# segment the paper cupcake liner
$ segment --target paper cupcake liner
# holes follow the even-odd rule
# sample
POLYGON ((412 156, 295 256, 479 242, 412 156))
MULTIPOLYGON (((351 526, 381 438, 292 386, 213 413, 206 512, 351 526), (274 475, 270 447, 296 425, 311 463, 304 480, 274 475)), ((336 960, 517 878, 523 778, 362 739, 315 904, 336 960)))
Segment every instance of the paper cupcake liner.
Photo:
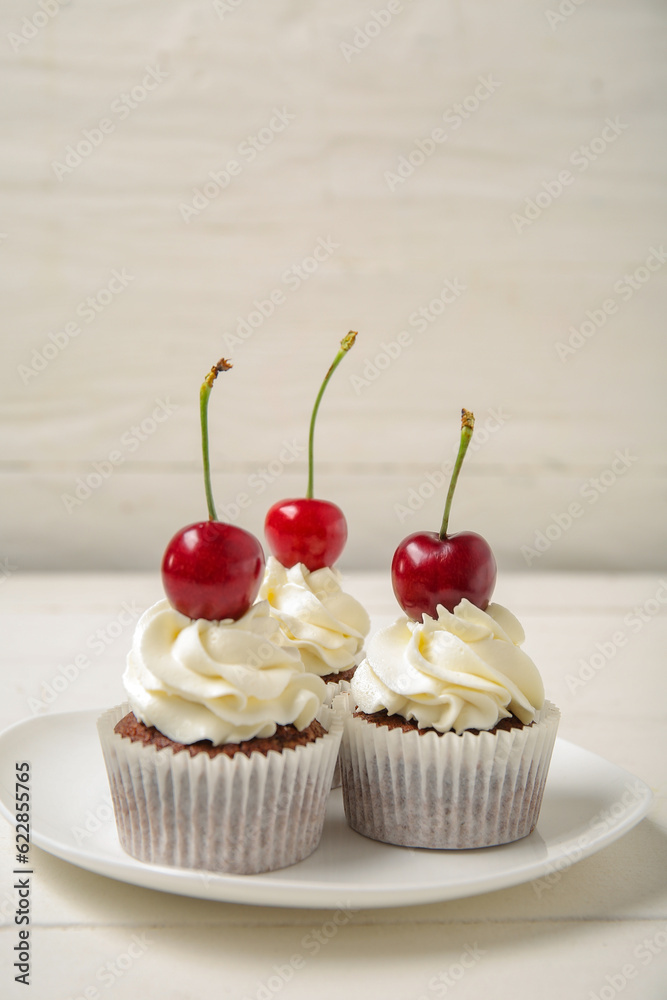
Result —
POLYGON ((330 707, 337 696, 342 693, 349 693, 351 689, 349 681, 343 680, 339 681, 328 681, 326 684, 326 692, 324 700, 324 704, 330 707))
POLYGON ((203 751, 191 757, 189 753, 156 748, 114 733, 114 726, 130 709, 128 704, 104 712, 97 724, 108 774, 119 840, 126 853, 146 863, 239 874, 251 874, 286 867, 304 859, 316 849, 321 837, 327 800, 342 733, 342 718, 325 705, 316 716, 328 733, 312 743, 278 752, 210 756, 203 751))
POLYGON ((340 753, 345 813, 351 828, 372 839, 402 846, 442 849, 477 848, 513 842, 531 833, 537 822, 561 712, 547 701, 533 724, 506 731, 438 735, 434 732, 422 735, 378 725, 348 714, 340 753))
MULTIPOLYGON (((327 690, 325 695, 324 704, 330 707, 334 706, 334 701, 340 694, 349 694, 351 690, 350 682, 345 680, 335 682, 331 681, 327 682, 326 686, 327 690)), ((332 790, 341 786, 342 782, 340 763, 340 750, 339 752, 334 770, 331 787, 332 790)), ((340 706, 340 714, 346 714, 352 710, 349 708, 347 700, 342 700, 336 703, 340 706)))

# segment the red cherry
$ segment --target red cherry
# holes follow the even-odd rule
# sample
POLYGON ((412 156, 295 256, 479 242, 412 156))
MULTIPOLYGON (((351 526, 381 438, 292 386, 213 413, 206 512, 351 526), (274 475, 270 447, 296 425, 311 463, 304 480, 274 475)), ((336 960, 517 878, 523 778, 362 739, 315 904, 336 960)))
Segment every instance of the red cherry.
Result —
POLYGON ((437 605, 441 604, 451 612, 464 597, 482 609, 486 608, 495 585, 497 569, 495 559, 488 543, 479 535, 473 532, 463 532, 448 536, 447 530, 452 499, 462 463, 473 433, 474 415, 463 408, 460 446, 449 486, 440 533, 427 531, 413 533, 400 543, 393 556, 391 570, 393 589, 399 603, 407 615, 417 621, 421 621, 423 613, 437 619, 437 605))
POLYGON ((414 532, 400 543, 393 556, 391 571, 394 593, 405 614, 420 622, 423 612, 437 619, 437 605, 441 604, 451 612, 464 597, 484 611, 487 606, 495 585, 497 567, 490 545, 478 534, 473 532, 461 532, 441 539, 436 531, 414 532))
POLYGON ((355 342, 357 333, 351 330, 342 340, 340 348, 325 377, 316 398, 310 421, 308 455, 308 480, 306 498, 280 500, 269 509, 265 521, 265 533, 268 545, 278 561, 288 568, 300 562, 311 571, 327 566, 332 566, 342 553, 347 539, 347 523, 342 510, 334 503, 313 498, 313 450, 315 422, 323 393, 334 371, 355 342))
POLYGON ((222 358, 208 373, 200 389, 200 416, 204 478, 209 520, 192 524, 178 531, 168 545, 162 561, 162 580, 167 597, 174 608, 192 619, 202 618, 214 621, 240 618, 253 604, 260 588, 265 562, 261 544, 252 534, 238 527, 218 521, 211 488, 208 431, 208 403, 213 384, 218 374, 231 368, 229 362, 222 358))
POLYGON ((205 521, 189 525, 176 533, 168 545, 162 561, 162 580, 167 597, 174 608, 192 619, 223 620, 240 618, 255 601, 261 584, 265 563, 262 547, 254 535, 236 526, 217 521, 205 521))
POLYGON ((298 498, 280 501, 272 506, 266 515, 265 532, 267 542, 273 554, 284 567, 289 568, 301 562, 311 571, 327 566, 332 566, 342 553, 347 539, 347 523, 342 510, 335 504, 325 500, 298 498))

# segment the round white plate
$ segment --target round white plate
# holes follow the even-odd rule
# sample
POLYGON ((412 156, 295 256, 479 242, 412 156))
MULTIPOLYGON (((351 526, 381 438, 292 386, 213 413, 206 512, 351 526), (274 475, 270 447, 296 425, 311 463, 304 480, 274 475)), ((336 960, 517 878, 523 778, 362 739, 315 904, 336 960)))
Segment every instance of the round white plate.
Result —
POLYGON ((265 874, 248 876, 225 875, 142 864, 124 853, 117 838, 106 774, 95 725, 101 710, 37 716, 0 733, 0 813, 12 823, 14 810, 14 761, 31 762, 31 842, 49 853, 93 872, 140 886, 193 897, 250 904, 320 908, 350 908, 392 906, 460 898, 550 876, 615 841, 645 816, 653 795, 641 780, 598 756, 560 739, 556 743, 538 827, 528 838, 505 846, 465 851, 414 850, 373 842, 348 829, 339 788, 330 797, 322 841, 313 855, 296 866, 265 874))

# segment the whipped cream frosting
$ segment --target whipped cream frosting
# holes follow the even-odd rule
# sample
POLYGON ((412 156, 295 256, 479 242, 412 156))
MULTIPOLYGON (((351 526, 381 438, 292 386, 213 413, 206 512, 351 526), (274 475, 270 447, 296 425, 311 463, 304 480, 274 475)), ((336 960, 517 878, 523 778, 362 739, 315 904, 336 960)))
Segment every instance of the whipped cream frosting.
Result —
POLYGON ((259 598, 268 600, 272 615, 280 625, 289 644, 299 651, 307 671, 320 676, 346 671, 356 664, 370 628, 369 616, 361 604, 354 598, 342 590, 340 574, 334 568, 325 567, 311 572, 301 563, 287 569, 272 556, 268 559, 259 598))
POLYGON ((353 697, 359 709, 368 714, 383 710, 416 721, 420 728, 434 728, 440 732, 491 729, 502 719, 514 714, 524 724, 531 723, 544 702, 544 687, 537 667, 520 647, 525 637, 522 626, 510 611, 498 604, 490 603, 485 612, 464 598, 452 613, 439 605, 437 621, 425 614, 420 624, 403 617, 377 633, 370 641, 366 658, 358 667, 351 684, 353 697))
POLYGON ((204 619, 192 620, 174 609, 167 600, 161 600, 143 614, 137 625, 123 680, 132 711, 145 725, 153 726, 174 741, 189 744, 205 738, 215 744, 236 743, 256 737, 272 737, 278 725, 294 724, 301 731, 311 723, 324 700, 326 686, 319 678, 306 672, 298 652, 285 644, 278 625, 271 617, 268 602, 255 603, 239 620, 209 621, 204 619))

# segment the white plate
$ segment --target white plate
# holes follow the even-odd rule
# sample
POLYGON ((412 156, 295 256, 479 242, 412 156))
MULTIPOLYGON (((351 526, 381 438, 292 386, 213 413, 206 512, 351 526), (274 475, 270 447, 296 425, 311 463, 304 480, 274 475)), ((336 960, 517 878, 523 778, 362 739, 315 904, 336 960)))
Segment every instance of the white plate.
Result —
POLYGON ((104 764, 95 725, 101 710, 37 716, 0 733, 0 760, 4 761, 0 781, 0 813, 12 823, 14 810, 14 761, 31 761, 31 842, 49 853, 90 871, 140 886, 188 896, 250 904, 319 908, 395 906, 458 898, 494 890, 551 875, 615 841, 645 816, 652 798, 651 790, 636 777, 598 756, 560 739, 556 743, 538 827, 528 838, 505 846, 465 851, 414 850, 373 842, 350 830, 345 820, 340 789, 331 794, 321 845, 311 857, 297 865, 271 873, 248 876, 223 875, 142 864, 124 853, 118 842, 104 764))

